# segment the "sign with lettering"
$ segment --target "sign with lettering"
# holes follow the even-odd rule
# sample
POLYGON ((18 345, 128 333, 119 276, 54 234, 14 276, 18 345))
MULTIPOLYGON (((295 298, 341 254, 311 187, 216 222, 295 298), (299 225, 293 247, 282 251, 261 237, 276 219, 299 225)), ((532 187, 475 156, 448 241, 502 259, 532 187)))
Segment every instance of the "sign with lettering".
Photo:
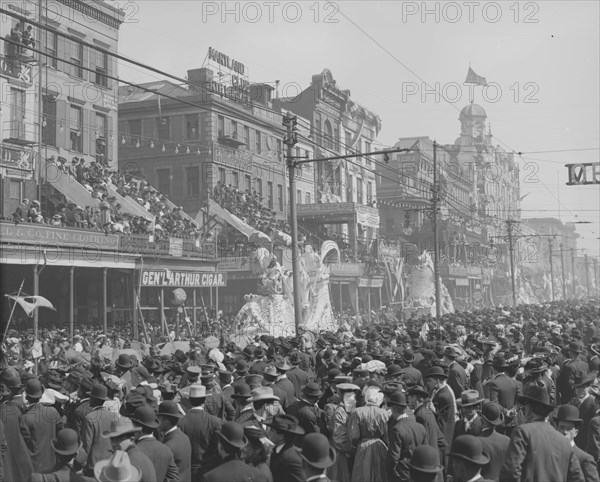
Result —
POLYGON ((311 214, 316 214, 321 215, 326 214, 349 213, 354 213, 354 203, 348 202, 344 202, 342 203, 330 203, 308 204, 299 204, 297 207, 297 211, 298 215, 302 214, 306 215, 311 214))
POLYGON ((0 56, 0 75, 6 76, 13 79, 23 82, 26 84, 31 84, 32 80, 32 70, 30 64, 22 62, 16 58, 14 58, 7 56, 0 56))
POLYGON ((339 263, 335 264, 330 264, 330 276, 352 276, 359 277, 363 274, 364 268, 363 263, 339 263))
POLYGON ((0 235, 3 243, 11 243, 38 244, 47 246, 60 245, 75 245, 82 248, 95 250, 99 249, 106 250, 117 250, 119 246, 119 236, 110 234, 106 235, 102 232, 79 230, 32 224, 21 224, 16 226, 11 223, 2 223, 0 226, 0 235))
POLYGON ((250 271, 250 263, 248 257, 228 257, 224 258, 220 258, 218 262, 217 268, 222 271, 250 271))
POLYGON ((213 48, 209 46, 208 55, 209 65, 212 63, 216 64, 218 72, 221 72, 223 67, 228 70, 229 74, 224 76, 227 81, 222 80, 209 82, 204 86, 207 91, 215 93, 227 98, 248 106, 252 104, 249 93, 250 89, 250 84, 246 72, 245 64, 235 60, 213 48))
POLYGON ((383 278, 360 278, 358 284, 359 287, 376 288, 381 288, 383 285, 383 278))
POLYGON ((564 165, 568 168, 569 181, 565 184, 570 185, 587 185, 600 184, 600 162, 598 163, 591 163, 569 164, 564 165))
POLYGON ((32 159, 33 155, 31 149, 27 149, 10 147, 3 145, 0 148, 0 166, 3 176, 24 179, 33 179, 33 164, 32 159))
POLYGON ((170 237, 169 240, 169 255, 177 257, 182 257, 183 255, 183 239, 179 238, 174 238, 170 237))
POLYGON ((253 156, 250 152, 243 150, 239 150, 226 147, 219 144, 215 143, 213 147, 214 151, 214 163, 220 164, 232 167, 236 169, 248 172, 251 171, 253 163, 253 156))
POLYGON ((225 287, 227 284, 227 273, 201 273, 190 271, 185 271, 164 269, 162 270, 143 270, 141 281, 142 286, 169 287, 184 287, 191 288, 214 287, 225 287))

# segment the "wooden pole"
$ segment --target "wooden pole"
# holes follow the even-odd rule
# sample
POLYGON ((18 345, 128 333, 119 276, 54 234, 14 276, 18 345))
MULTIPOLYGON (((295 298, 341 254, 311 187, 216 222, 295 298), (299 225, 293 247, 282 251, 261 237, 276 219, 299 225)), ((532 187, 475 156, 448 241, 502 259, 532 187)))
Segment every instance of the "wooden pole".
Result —
POLYGON ((107 268, 103 268, 103 273, 102 296, 102 312, 103 332, 105 336, 108 330, 107 321, 107 268))
POLYGON ((69 322, 70 338, 72 339, 74 335, 74 275, 75 267, 71 266, 69 275, 69 322))
MULTIPOLYGON (((13 305, 11 311, 2 339, 5 340, 6 338, 7 332, 9 328, 17 303, 13 300, 13 305)), ((25 280, 23 279, 20 286, 16 296, 19 297, 21 293, 23 285, 25 280)))

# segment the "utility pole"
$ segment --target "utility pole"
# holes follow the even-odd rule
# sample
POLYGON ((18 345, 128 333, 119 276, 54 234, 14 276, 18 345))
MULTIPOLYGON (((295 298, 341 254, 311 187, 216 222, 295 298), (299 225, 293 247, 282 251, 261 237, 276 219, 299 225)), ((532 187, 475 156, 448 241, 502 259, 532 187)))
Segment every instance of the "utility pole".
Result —
POLYGON ((288 167, 289 185, 290 220, 292 235, 292 241, 291 245, 292 251, 292 268, 294 296, 295 329, 297 334, 299 325, 303 323, 303 317, 301 299, 300 286, 298 234, 296 206, 295 165, 293 157, 293 148, 297 141, 297 117, 288 112, 283 117, 283 124, 286 128, 286 135, 283 142, 287 146, 286 153, 287 169, 288 167))
POLYGON ((588 297, 591 297, 590 290, 589 276, 588 261, 588 255, 586 254, 584 254, 585 266, 586 279, 586 283, 587 293, 588 297))
POLYGON ((576 297, 576 287, 575 266, 575 252, 573 248, 571 248, 571 252, 572 270, 572 289, 573 299, 577 298, 576 297))
POLYGON ((553 239, 549 237, 548 241, 549 249, 549 261, 550 265, 551 283, 551 289, 552 301, 555 301, 554 277, 553 268, 553 239))
POLYGON ((509 219, 506 220, 507 226, 508 239, 509 247, 510 265, 511 285, 512 292, 513 306, 517 305, 516 287, 514 267, 514 255, 513 232, 513 226, 516 221, 509 219))
POLYGON ((566 282, 565 278, 564 259, 564 255, 563 244, 561 243, 559 244, 560 250, 561 264, 562 284, 562 292, 563 300, 566 300, 566 282))
POLYGON ((432 198, 432 222, 434 238, 434 278, 436 309, 436 317, 439 321, 441 317, 441 292, 439 272, 439 236, 437 218, 438 204, 439 200, 438 195, 438 189, 439 189, 437 177, 437 143, 434 139, 433 146, 433 175, 432 198))

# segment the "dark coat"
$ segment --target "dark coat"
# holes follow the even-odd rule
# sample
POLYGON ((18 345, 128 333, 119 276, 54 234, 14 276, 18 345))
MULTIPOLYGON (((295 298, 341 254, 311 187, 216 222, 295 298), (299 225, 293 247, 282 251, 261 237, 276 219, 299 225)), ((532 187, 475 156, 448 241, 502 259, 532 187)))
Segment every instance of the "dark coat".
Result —
POLYGON ((259 470, 251 466, 236 458, 232 457, 227 459, 226 459, 217 467, 204 475, 201 480, 203 482, 268 482, 268 477, 259 470))
POLYGON ((163 482, 162 480, 158 480, 156 475, 156 471, 154 466, 152 462, 147 455, 142 452, 137 446, 131 445, 126 451, 130 459, 131 464, 140 469, 142 475, 141 480, 144 482, 163 482))
POLYGON ((216 417, 223 421, 233 421, 235 414, 235 410, 231 402, 225 397, 220 393, 213 393, 206 398, 205 409, 207 413, 216 417))
POLYGON ((453 391, 456 399, 460 399, 462 391, 466 390, 467 384, 467 375, 465 370, 458 362, 454 361, 449 365, 448 372, 448 378, 447 382, 450 387, 453 391))
POLYGON ((295 388, 292 382, 287 378, 280 378, 275 384, 276 388, 277 387, 286 393, 286 397, 288 401, 288 404, 290 404, 297 400, 295 393, 295 388))
POLYGON ((84 420, 81 435, 81 440, 83 445, 82 450, 77 458, 86 468, 92 470, 97 462, 109 458, 112 454, 112 448, 110 439, 102 437, 102 432, 110 432, 112 422, 118 420, 119 415, 103 407, 97 407, 87 414, 84 420))
POLYGON ((409 468, 408 464, 411 460, 414 449, 418 446, 428 444, 428 437, 425 428, 415 420, 413 416, 409 416, 399 420, 395 420, 391 418, 388 422, 388 447, 391 465, 390 473, 394 480, 405 481, 409 480, 409 468))
MULTIPOLYGON (((325 428, 326 424, 324 411, 317 406, 311 404, 305 400, 298 400, 287 407, 286 412, 288 414, 298 418, 299 424, 305 431, 307 433, 312 433, 316 432, 318 433, 326 431, 325 428)), ((329 434, 325 433, 323 434, 327 435, 329 434)))
POLYGON ((180 480, 178 468, 176 466, 173 453, 169 447, 155 439, 154 437, 140 439, 136 444, 137 448, 149 458, 153 464, 155 469, 157 480, 167 482, 180 480))
POLYGON ((191 482, 191 457, 192 449, 189 437, 178 428, 175 429, 175 430, 165 435, 162 442, 171 449, 174 457, 175 463, 178 469, 181 482, 191 482))
POLYGON ((29 480, 30 476, 33 471, 33 465, 30 453, 21 433, 20 428, 24 411, 22 403, 18 400, 11 400, 5 402, 0 405, 0 414, 4 429, 2 434, 4 438, 5 445, 2 446, 4 478, 5 481, 13 480, 17 481, 24 480, 29 480))
POLYGON ((501 467, 502 467, 508 448, 511 439, 505 435, 501 434, 494 429, 485 429, 480 433, 479 438, 482 444, 483 451, 490 457, 490 462, 482 468, 482 476, 495 481, 499 481, 501 467))
POLYGON ((417 422, 423 425, 428 435, 428 445, 438 450, 440 455, 440 463, 444 464, 444 456, 446 451, 447 445, 446 439, 437 422, 435 415, 427 405, 420 405, 414 413, 417 422))
POLYGON ((192 477, 207 472, 216 466, 218 458, 216 439, 216 433, 221 427, 222 423, 220 419, 211 415, 200 409, 194 409, 181 418, 178 424, 179 428, 188 436, 192 447, 192 456, 191 460, 192 468, 192 477))
POLYGON ((598 472, 596 462, 592 456, 575 445, 574 450, 577 458, 579 462, 586 482, 600 482, 600 478, 598 472))
POLYGON ((436 418, 438 425, 446 440, 447 445, 451 446, 453 438, 456 419, 456 409, 450 387, 446 385, 436 393, 432 399, 432 402, 436 411, 436 418))
POLYGON ((80 401, 79 405, 76 408, 74 414, 73 427, 78 433, 82 433, 81 432, 85 418, 93 409, 90 405, 90 399, 88 398, 80 401))
POLYGON ((574 388, 574 384, 585 377, 588 373, 588 363, 578 358, 565 361, 562 365, 557 380, 557 390, 559 394, 561 403, 565 404, 570 402, 575 395, 574 388))
POLYGON ((21 418, 20 430, 26 445, 29 451, 33 465, 33 471, 42 473, 53 469, 56 463, 56 458, 55 453, 50 443, 64 426, 63 420, 55 408, 38 403, 34 403, 21 418))
POLYGON ((600 462, 600 415, 593 417, 589 424, 587 432, 587 442, 585 447, 585 451, 591 455, 597 463, 600 462))
POLYGON ((517 396, 521 395, 522 389, 522 385, 514 379, 503 373, 497 373, 490 381, 487 387, 489 391, 488 396, 491 401, 499 403, 505 410, 511 410, 515 404, 517 396))
POLYGON ((539 421, 522 424, 513 430, 505 461, 501 469, 500 480, 508 482, 532 482, 549 481, 584 482, 584 477, 579 462, 569 441, 552 426, 546 422, 539 421))
POLYGON ((423 379, 421 371, 414 367, 415 366, 410 365, 402 369, 402 380, 409 385, 419 385, 423 386, 423 379))
POLYGON ((579 428, 579 432, 575 440, 576 445, 583 450, 585 450, 587 442, 589 425, 593 417, 595 417, 597 409, 596 396, 590 395, 580 404, 578 399, 573 400, 573 404, 579 408, 579 415, 582 420, 581 426, 579 428))
POLYGON ((293 384, 294 388, 294 395, 296 399, 300 399, 302 396, 302 387, 309 382, 309 377, 307 372, 301 369, 297 366, 295 366, 286 372, 286 376, 291 383, 293 384))
POLYGON ((306 477, 304 472, 303 463, 297 447, 292 444, 286 444, 278 454, 274 449, 271 455, 270 467, 273 477, 273 482, 305 482, 306 477))
POLYGON ((86 477, 77 473, 71 465, 62 465, 64 466, 54 468, 52 472, 42 474, 40 473, 34 473, 29 480, 32 482, 95 482, 95 478, 86 477))

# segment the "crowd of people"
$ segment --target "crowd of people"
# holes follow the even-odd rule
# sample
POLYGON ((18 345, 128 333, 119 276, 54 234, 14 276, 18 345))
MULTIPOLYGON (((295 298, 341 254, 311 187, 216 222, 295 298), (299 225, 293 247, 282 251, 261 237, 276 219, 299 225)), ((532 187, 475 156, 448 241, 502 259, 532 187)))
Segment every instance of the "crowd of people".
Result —
POLYGON ((54 213, 43 213, 39 200, 30 201, 25 197, 13 214, 13 222, 18 223, 27 222, 57 226, 97 230, 107 233, 131 235, 153 235, 156 242, 169 237, 189 239, 198 239, 200 234, 197 224, 186 215, 181 207, 175 206, 170 208, 167 196, 160 193, 145 181, 118 170, 111 170, 97 162, 86 163, 84 158, 73 157, 70 166, 66 158, 53 156, 47 161, 56 165, 60 171, 73 177, 90 192, 91 196, 99 200, 98 206, 88 206, 82 207, 70 202, 65 198, 63 202, 58 204, 54 213), (129 196, 149 212, 150 216, 145 217, 129 213, 109 191, 109 186, 113 186, 118 194, 124 197, 129 196))
POLYGON ((407 319, 385 307, 367 320, 343 320, 338 332, 309 333, 300 327, 296 337, 259 336, 243 347, 225 339, 210 345, 207 340, 188 339, 189 349, 166 350, 170 345, 147 339, 136 352, 126 349, 116 332, 114 337, 78 331, 72 339, 55 330, 43 330, 38 350, 24 350, 18 332, 10 332, 4 341, 0 391, 1 477, 3 481, 97 480, 102 481, 295 481, 336 480, 341 482, 424 481, 484 482, 489 481, 599 481, 597 465, 600 460, 600 379, 600 301, 589 299, 446 314, 440 319, 412 316, 407 319))
POLYGON ((276 213, 273 209, 269 208, 264 205, 264 198, 255 190, 247 190, 243 191, 229 184, 229 186, 220 180, 215 187, 213 193, 213 200, 250 226, 259 231, 269 235, 274 231, 281 231, 288 235, 292 232, 289 224, 283 220, 277 219, 276 213))

